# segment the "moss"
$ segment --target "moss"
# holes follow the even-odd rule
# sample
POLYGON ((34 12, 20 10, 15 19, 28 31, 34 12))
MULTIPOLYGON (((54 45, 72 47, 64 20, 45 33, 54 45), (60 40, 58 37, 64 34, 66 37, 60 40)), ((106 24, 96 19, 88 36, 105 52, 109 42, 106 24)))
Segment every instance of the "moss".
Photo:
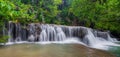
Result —
POLYGON ((9 37, 10 36, 0 36, 0 43, 3 43, 7 42, 7 41, 9 37))

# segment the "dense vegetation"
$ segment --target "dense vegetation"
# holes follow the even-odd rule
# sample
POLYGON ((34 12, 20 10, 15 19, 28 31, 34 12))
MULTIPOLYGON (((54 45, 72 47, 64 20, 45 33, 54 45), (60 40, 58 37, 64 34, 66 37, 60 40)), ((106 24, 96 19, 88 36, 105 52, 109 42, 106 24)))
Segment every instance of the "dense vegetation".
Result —
POLYGON ((119 26, 120 22, 120 0, 0 0, 0 24, 1 28, 6 23, 9 21, 12 21, 19 22, 23 24, 27 24, 33 22, 50 23, 54 24, 71 25, 77 25, 89 27, 101 30, 110 30, 115 36, 120 37, 120 24, 119 26))

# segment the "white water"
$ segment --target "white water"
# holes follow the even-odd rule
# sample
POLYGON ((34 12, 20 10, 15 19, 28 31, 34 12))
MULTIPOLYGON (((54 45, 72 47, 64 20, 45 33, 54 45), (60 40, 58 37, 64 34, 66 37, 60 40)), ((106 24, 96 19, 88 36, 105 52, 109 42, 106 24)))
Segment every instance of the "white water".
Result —
POLYGON ((23 33, 23 31, 21 34, 21 30, 22 30, 20 25, 18 24, 14 24, 17 26, 13 26, 13 23, 12 25, 10 21, 9 26, 8 35, 11 36, 11 37, 8 42, 7 45, 12 44, 28 43, 44 44, 58 43, 61 44, 68 44, 75 43, 80 44, 94 48, 101 49, 106 49, 110 46, 120 46, 112 42, 117 41, 115 38, 111 38, 108 32, 97 33, 95 33, 100 31, 95 30, 95 31, 92 29, 84 27, 76 26, 77 27, 73 26, 63 26, 59 25, 43 24, 33 24, 35 23, 29 24, 29 25, 27 29, 28 33, 28 35, 27 34, 24 36, 28 36, 28 39, 27 37, 22 37, 24 38, 21 37, 23 33), (12 38, 14 36, 13 29, 16 29, 15 33, 16 32, 15 36, 16 34, 16 37, 12 38), (22 40, 25 38, 27 40, 22 40), (105 37, 106 36, 108 37, 105 37))

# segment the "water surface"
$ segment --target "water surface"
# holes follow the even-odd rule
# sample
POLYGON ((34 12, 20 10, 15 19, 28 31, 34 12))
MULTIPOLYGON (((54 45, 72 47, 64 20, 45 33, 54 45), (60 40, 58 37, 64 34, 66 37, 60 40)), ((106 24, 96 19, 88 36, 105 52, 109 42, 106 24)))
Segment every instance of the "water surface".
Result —
POLYGON ((13 45, 0 47, 0 55, 1 53, 0 57, 114 57, 113 55, 108 52, 101 50, 100 50, 89 48, 79 44, 48 44, 44 45, 36 44, 17 44, 13 45))
MULTIPOLYGON (((112 53, 118 57, 120 57, 120 46, 110 46, 108 50, 108 51, 112 53)), ((118 44, 120 44, 120 42, 115 42, 118 44)))

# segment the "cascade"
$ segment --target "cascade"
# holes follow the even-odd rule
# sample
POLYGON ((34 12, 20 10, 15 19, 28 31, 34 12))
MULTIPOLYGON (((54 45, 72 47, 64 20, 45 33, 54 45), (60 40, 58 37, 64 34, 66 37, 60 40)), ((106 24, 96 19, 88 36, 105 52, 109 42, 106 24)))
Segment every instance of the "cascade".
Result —
POLYGON ((12 43, 17 42, 23 41, 32 42, 62 42, 67 41, 67 43, 70 39, 71 42, 76 42, 83 43, 89 46, 94 46, 98 44, 100 44, 103 43, 101 44, 111 43, 118 40, 114 39, 116 38, 111 38, 109 33, 107 32, 103 32, 89 28, 80 26, 68 26, 60 25, 48 24, 32 23, 27 25, 26 28, 24 28, 18 23, 16 24, 12 22, 9 22, 8 27, 8 34, 10 37, 8 40, 8 42, 14 42, 12 43), (74 41, 71 41, 72 40, 74 41))
POLYGON ((90 45, 91 46, 95 44, 93 43, 97 43, 99 40, 95 37, 91 31, 91 29, 87 29, 87 33, 88 32, 84 39, 84 41, 85 43, 90 45))

